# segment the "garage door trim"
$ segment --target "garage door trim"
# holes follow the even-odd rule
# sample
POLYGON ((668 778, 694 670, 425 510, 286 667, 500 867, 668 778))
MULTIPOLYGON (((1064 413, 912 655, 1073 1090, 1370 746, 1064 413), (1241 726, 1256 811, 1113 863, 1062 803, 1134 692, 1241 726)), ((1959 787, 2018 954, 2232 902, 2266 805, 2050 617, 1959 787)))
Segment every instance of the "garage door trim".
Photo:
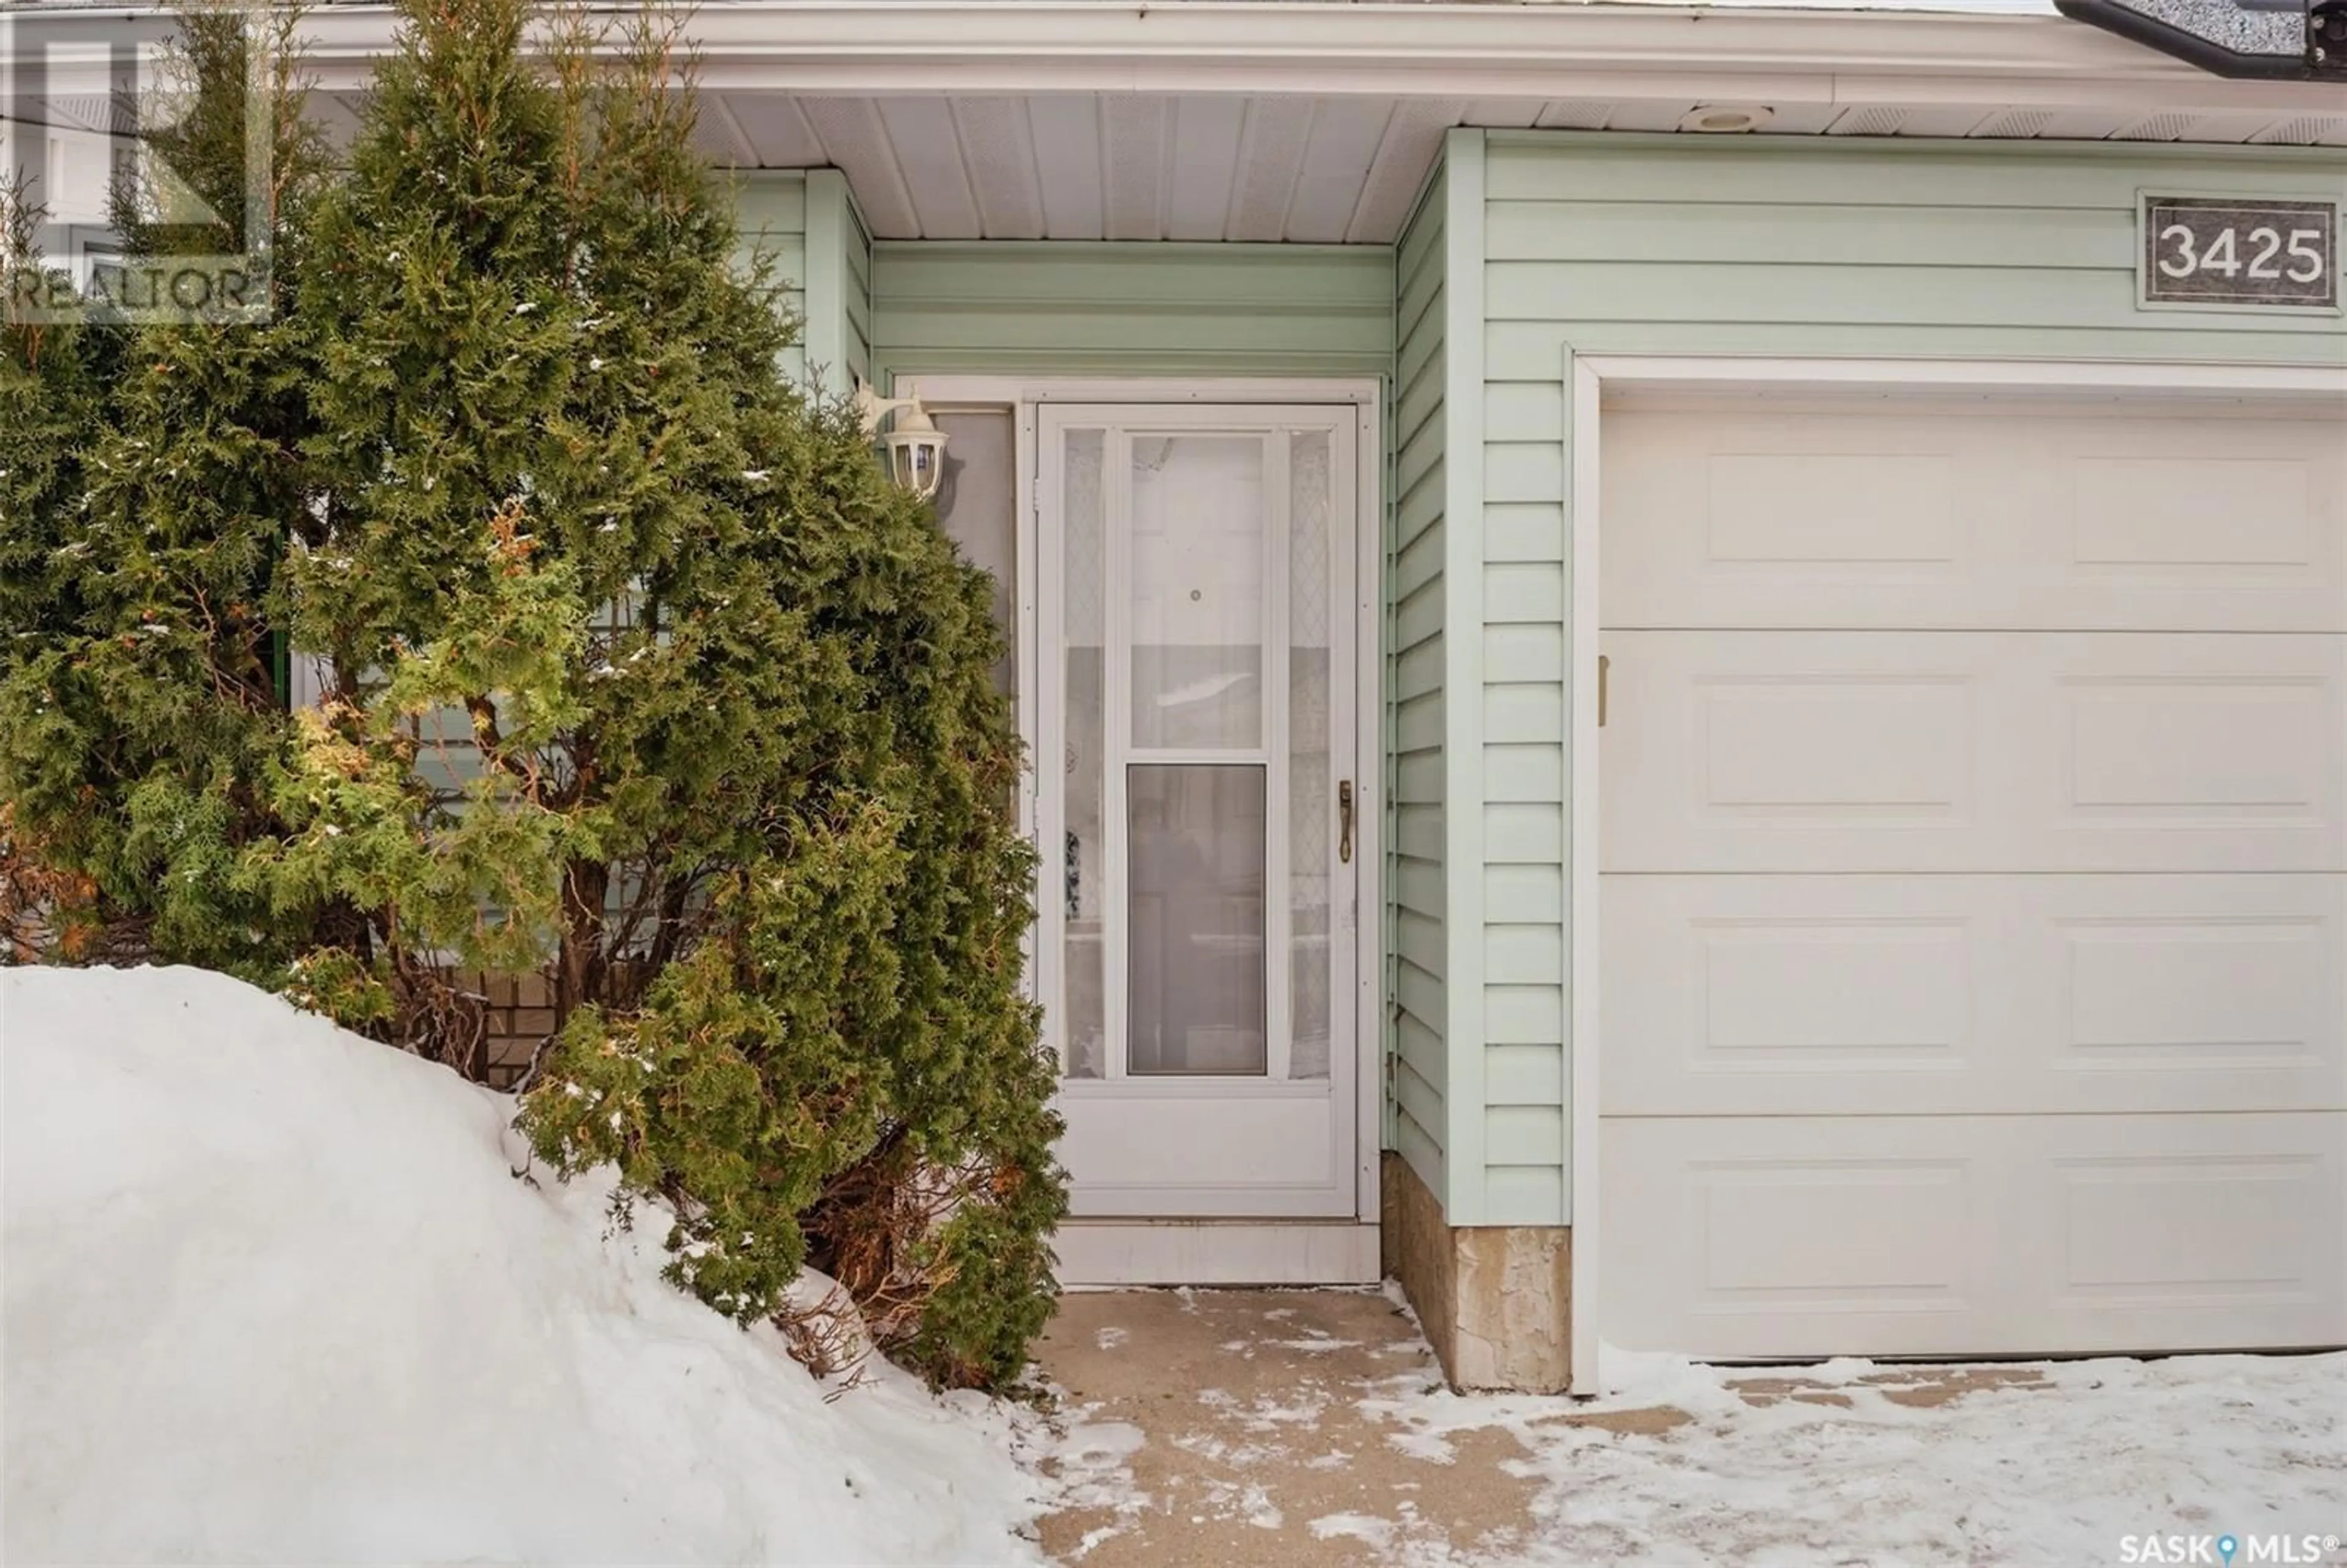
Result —
POLYGON ((2132 362, 1581 355, 1566 349, 1561 372, 1572 399, 1564 456, 1570 477, 1572 550, 1569 866, 1571 875, 1572 1173, 1573 1258, 1570 1323, 1573 1388, 1600 1394, 1598 1280, 1604 1258, 1600 1177, 1600 778, 1597 727, 1600 638, 1601 430, 1604 397, 1633 389, 1796 394, 1865 393, 1896 395, 2122 396, 2130 401, 2239 396, 2313 412, 2347 409, 2347 367, 2132 362))

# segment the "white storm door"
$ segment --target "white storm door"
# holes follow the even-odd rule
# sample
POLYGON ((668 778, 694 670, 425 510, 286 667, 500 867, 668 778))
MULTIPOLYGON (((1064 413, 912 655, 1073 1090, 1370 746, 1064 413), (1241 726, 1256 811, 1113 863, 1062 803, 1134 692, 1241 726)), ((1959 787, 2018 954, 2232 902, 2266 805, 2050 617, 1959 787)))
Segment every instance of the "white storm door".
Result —
POLYGON ((1077 1217, 1346 1217, 1356 1208, 1355 859, 1354 424, 1349 406, 1047 406, 1039 421, 1037 828, 1040 845, 1037 979, 1062 1071, 1063 1160, 1077 1217))

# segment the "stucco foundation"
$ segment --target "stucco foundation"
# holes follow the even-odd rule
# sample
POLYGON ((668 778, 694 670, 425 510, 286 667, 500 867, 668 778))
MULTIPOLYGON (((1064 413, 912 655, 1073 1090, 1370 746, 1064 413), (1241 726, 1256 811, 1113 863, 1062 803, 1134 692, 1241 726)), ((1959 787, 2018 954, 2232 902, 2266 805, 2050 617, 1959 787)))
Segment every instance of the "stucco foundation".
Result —
POLYGON ((1566 1227, 1448 1225, 1436 1197, 1403 1159, 1389 1151, 1383 1157, 1381 1177, 1381 1248, 1384 1271, 1399 1282, 1454 1389, 1559 1394, 1570 1382, 1569 1329, 1570 1230, 1566 1227))

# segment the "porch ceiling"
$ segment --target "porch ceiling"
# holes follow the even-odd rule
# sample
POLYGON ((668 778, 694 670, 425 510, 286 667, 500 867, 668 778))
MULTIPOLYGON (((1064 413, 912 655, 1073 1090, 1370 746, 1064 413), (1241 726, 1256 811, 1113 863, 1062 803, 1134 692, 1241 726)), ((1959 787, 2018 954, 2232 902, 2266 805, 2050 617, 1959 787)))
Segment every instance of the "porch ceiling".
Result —
POLYGON ((2330 114, 2297 108, 2205 109, 2122 102, 2069 106, 2031 100, 1946 102, 1931 97, 1853 103, 1723 82, 1700 97, 1685 83, 1650 94, 1557 98, 1121 93, 825 96, 717 91, 705 103, 702 138, 712 156, 743 169, 835 166, 845 171, 875 236, 881 239, 1204 241, 1383 243, 1395 240, 1448 128, 1456 126, 1673 132, 1700 107, 1756 104, 1771 111, 1759 135, 2075 139, 2347 145, 2347 102, 2330 114))

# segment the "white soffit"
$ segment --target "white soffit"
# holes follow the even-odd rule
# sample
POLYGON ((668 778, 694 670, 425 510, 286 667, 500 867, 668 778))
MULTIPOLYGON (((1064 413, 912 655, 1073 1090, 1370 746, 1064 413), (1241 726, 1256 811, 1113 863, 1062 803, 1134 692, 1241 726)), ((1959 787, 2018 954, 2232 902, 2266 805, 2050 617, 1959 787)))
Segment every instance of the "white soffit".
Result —
MULTIPOLYGON (((842 168, 877 238, 1390 242, 1450 126, 1675 132, 1700 108, 1727 105, 1769 110, 1757 134, 2347 146, 2347 94, 2325 85, 2226 80, 2053 13, 2048 0, 1722 0, 1697 7, 1669 0, 713 0, 694 14, 708 150, 738 168, 842 168)), ((390 38, 391 15, 379 5, 326 4, 305 17, 316 80, 328 95, 357 88, 390 38)))
POLYGON ((2001 139, 2034 138, 2347 146, 2347 105, 2336 113, 2173 109, 2115 104, 2060 109, 1991 103, 1839 104, 1771 99, 1736 90, 1696 97, 1684 91, 1653 97, 1571 99, 1122 94, 904 96, 857 99, 728 93, 715 95, 723 112, 703 114, 703 143, 714 157, 741 168, 841 167, 878 239, 1210 241, 1382 243, 1394 240, 1450 127, 1456 126, 1673 132, 1699 105, 1760 104, 1774 111, 1756 135, 2001 139))

